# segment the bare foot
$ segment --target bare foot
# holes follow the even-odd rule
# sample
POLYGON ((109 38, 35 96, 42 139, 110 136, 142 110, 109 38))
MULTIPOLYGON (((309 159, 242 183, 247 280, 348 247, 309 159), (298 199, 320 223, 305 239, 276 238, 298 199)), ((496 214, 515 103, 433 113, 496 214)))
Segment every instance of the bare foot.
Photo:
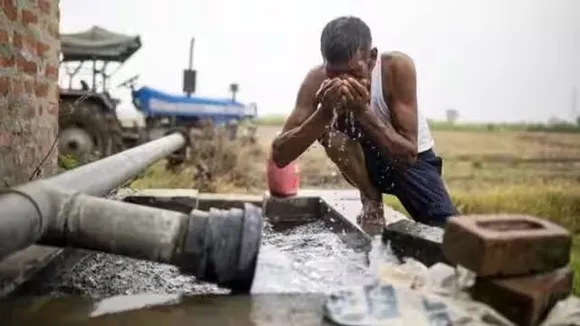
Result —
POLYGON ((382 233, 382 231, 385 226, 384 210, 382 200, 382 196, 379 196, 379 198, 370 198, 361 194, 361 201, 363 206, 361 212, 357 217, 357 222, 365 232, 372 236, 382 233))

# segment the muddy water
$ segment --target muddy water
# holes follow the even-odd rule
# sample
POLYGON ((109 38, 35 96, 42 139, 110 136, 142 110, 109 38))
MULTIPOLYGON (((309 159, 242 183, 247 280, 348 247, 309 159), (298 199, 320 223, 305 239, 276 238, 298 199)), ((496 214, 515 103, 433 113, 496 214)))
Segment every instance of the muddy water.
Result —
MULTIPOLYGON (((340 287, 365 281, 372 275, 368 267, 368 253, 364 248, 345 244, 340 236, 333 233, 320 221, 275 232, 271 225, 266 225, 252 293, 293 292, 324 292, 340 287)), ((33 280, 19 291, 18 296, 39 295, 48 295, 59 296, 73 294, 100 298, 118 295, 129 295, 147 292, 151 293, 184 294, 191 295, 200 294, 227 293, 227 291, 210 284, 196 282, 194 278, 180 274, 178 269, 172 266, 99 253, 75 252, 72 256, 33 280)), ((377 240, 370 256, 375 260, 393 259, 377 240)))

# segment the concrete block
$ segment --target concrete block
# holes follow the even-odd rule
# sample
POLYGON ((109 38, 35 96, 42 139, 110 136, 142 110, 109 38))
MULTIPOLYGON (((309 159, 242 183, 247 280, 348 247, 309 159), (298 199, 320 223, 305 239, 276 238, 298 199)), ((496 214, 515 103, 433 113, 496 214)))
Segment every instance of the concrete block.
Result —
POLYGON ((321 212, 321 198, 314 196, 303 196, 299 195, 290 197, 282 198, 273 196, 266 192, 263 198, 263 214, 270 219, 273 223, 288 222, 306 222, 319 219, 321 212))
POLYGON ((14 253, 0 261, 0 298, 4 297, 28 280, 41 270, 62 252, 61 248, 34 245, 14 253))
POLYGON ((474 299, 487 304, 516 324, 522 326, 534 326, 539 324, 556 302, 569 296, 571 292, 573 281, 573 272, 568 266, 554 271, 535 275, 519 277, 497 278, 479 278, 471 290, 474 299))
POLYGON ((568 231, 560 226, 539 218, 520 215, 474 215, 453 217, 448 221, 443 238, 443 251, 445 256, 451 264, 455 265, 459 264, 483 277, 490 276, 509 276, 524 275, 553 270, 568 265, 571 239, 568 231))
POLYGON ((123 201, 136 204, 153 207, 171 210, 189 214, 193 209, 197 209, 198 205, 198 191, 194 189, 144 189, 128 195, 123 198, 123 201))
POLYGON ((442 247, 443 229, 438 227, 434 227, 423 224, 407 219, 402 219, 396 222, 387 224, 383 232, 382 237, 383 243, 389 243, 395 255, 400 258, 410 257, 419 261, 427 266, 440 262, 446 263, 447 262, 443 254, 442 247))
POLYGON ((258 195, 237 194, 199 193, 198 197, 198 204, 197 209, 206 211, 212 208, 222 209, 239 208, 244 208, 244 203, 249 203, 253 205, 261 207, 262 203, 263 197, 258 195))

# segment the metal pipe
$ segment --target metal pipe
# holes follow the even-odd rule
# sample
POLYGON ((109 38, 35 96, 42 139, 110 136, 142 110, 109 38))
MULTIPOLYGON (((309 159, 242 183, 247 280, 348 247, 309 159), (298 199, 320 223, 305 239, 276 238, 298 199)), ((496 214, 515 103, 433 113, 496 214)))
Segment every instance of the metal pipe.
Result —
POLYGON ((141 259, 176 265, 185 273, 192 274, 200 281, 211 282, 238 292, 248 292, 252 284, 261 241, 262 221, 260 209, 248 204, 243 209, 220 210, 212 209, 208 212, 194 210, 190 215, 178 212, 78 194, 72 194, 53 190, 56 196, 63 200, 62 208, 55 220, 47 226, 47 231, 39 243, 55 246, 69 246, 106 252, 141 259))
POLYGON ((193 63, 194 45, 195 39, 193 36, 190 41, 189 56, 189 67, 188 65, 189 70, 192 70, 193 68, 193 63))
POLYGON ((14 252, 25 248, 39 240, 50 223, 54 223, 60 210, 59 206, 62 200, 52 188, 58 188, 90 195, 102 197, 140 173, 153 163, 183 147, 186 143, 186 137, 180 133, 176 133, 117 154, 47 179, 28 183, 14 189, 6 189, 0 190, 0 260, 14 252))

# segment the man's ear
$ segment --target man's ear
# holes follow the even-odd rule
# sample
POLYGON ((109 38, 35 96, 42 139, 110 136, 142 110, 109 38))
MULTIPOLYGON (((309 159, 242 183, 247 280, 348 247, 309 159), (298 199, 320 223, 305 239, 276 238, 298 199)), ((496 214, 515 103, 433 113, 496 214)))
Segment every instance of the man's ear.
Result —
POLYGON ((376 47, 373 47, 370 51, 370 58, 372 61, 376 61, 378 56, 378 51, 376 47))

